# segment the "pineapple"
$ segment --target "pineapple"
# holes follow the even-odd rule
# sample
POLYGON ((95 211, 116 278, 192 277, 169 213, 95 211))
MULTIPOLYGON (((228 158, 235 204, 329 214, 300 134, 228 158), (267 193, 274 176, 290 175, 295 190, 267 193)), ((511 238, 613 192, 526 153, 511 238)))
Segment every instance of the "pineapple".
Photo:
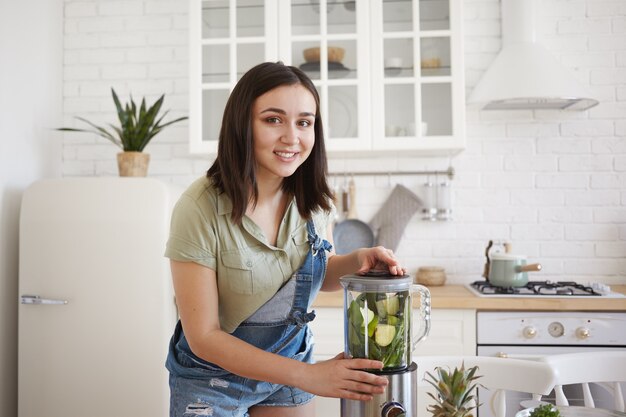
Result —
POLYGON ((429 372, 426 373, 430 380, 425 380, 436 389, 436 396, 431 393, 427 394, 437 402, 428 406, 428 411, 432 413, 433 417, 473 417, 472 411, 476 406, 474 400, 475 398, 474 391, 477 385, 474 381, 481 377, 476 375, 477 365, 466 370, 463 363, 459 369, 455 367, 454 371, 447 371, 440 366, 435 369, 437 377, 429 372))

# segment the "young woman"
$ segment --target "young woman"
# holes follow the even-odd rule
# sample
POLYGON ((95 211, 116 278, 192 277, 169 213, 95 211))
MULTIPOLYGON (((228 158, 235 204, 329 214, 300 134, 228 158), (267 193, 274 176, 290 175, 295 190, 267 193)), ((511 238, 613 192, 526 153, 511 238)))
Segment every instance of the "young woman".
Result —
POLYGON ((339 276, 383 267, 396 276, 405 273, 392 252, 382 247, 364 248, 347 255, 336 255, 332 248, 332 200, 326 177, 327 166, 318 94, 311 80, 299 69, 279 63, 263 63, 249 70, 236 85, 226 105, 219 140, 217 157, 206 176, 193 183, 180 199, 174 211, 166 254, 170 258, 176 297, 180 318, 171 341, 167 364, 170 373, 171 417, 202 415, 225 416, 314 416, 312 398, 316 395, 368 401, 374 394, 384 392, 386 379, 362 370, 382 367, 382 362, 364 359, 344 359, 342 352, 331 360, 313 363, 311 332, 307 324, 315 317, 310 307, 319 290, 331 291, 340 289, 339 276))

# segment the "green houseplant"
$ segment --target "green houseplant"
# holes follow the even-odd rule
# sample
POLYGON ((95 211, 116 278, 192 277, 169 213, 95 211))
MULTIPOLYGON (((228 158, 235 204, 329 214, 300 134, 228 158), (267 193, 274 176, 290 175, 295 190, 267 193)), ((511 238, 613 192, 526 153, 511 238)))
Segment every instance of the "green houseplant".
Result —
POLYGON ((425 379, 428 383, 434 387, 436 391, 436 396, 429 392, 428 395, 437 402, 428 406, 428 411, 435 417, 468 417, 472 416, 471 412, 477 406, 474 402, 475 397, 474 393, 477 386, 476 380, 481 377, 476 375, 477 366, 472 367, 467 370, 463 363, 460 368, 455 368, 452 372, 440 367, 435 368, 436 376, 427 371, 425 379))
POLYGON ((149 154, 142 152, 154 136, 167 126, 188 118, 182 117, 163 123, 163 119, 169 111, 166 111, 159 117, 164 98, 163 94, 149 109, 146 104, 145 98, 141 100, 141 104, 138 108, 131 96, 129 102, 122 105, 113 87, 111 90, 119 121, 119 127, 109 123, 107 128, 99 126, 81 117, 75 118, 87 124, 92 128, 84 129, 62 127, 57 130, 72 132, 91 132, 103 137, 122 149, 117 155, 118 166, 120 176, 146 176, 149 159, 149 154))

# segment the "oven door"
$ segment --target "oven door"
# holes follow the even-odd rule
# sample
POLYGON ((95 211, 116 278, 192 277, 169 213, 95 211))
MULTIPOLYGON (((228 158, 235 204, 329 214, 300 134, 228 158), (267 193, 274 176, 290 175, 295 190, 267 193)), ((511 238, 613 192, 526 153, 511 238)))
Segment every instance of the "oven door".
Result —
MULTIPOLYGON (((476 349, 478 356, 493 356, 535 360, 547 355, 588 351, 604 351, 616 349, 625 350, 620 347, 584 347, 562 346, 480 346, 476 349)), ((507 416, 514 416, 517 411, 532 405, 530 394, 510 391, 506 393, 507 416)), ((590 389, 597 408, 613 409, 613 397, 601 386, 597 384, 590 384, 590 389)), ((479 402, 478 417, 494 417, 493 407, 491 403, 491 395, 488 390, 479 388, 478 392, 479 402)), ((567 385, 562 388, 571 405, 576 406, 584 406, 581 385, 567 385)), ((554 391, 543 397, 542 401, 554 403, 554 391)), ((621 383, 622 391, 626 397, 626 383, 621 383)))

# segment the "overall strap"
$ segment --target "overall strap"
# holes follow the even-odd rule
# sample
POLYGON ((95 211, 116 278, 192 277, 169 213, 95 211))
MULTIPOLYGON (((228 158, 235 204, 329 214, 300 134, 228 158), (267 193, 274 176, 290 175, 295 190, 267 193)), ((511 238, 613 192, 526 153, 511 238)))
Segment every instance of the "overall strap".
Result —
POLYGON ((323 239, 317 234, 313 220, 309 220, 307 223, 307 232, 309 244, 310 244, 313 256, 316 256, 318 251, 321 249, 328 251, 332 250, 332 245, 327 241, 323 239))
POLYGON ((313 220, 308 220, 307 226, 308 241, 311 247, 310 252, 305 263, 305 268, 309 270, 311 279, 301 282, 300 290, 303 292, 296 297, 296 307, 292 312, 291 316, 297 326, 302 327, 315 318, 315 311, 306 312, 306 307, 309 303, 311 295, 311 287, 315 279, 315 275, 314 267, 319 250, 324 250, 328 251, 332 249, 332 245, 327 241, 323 239, 317 234, 313 220))

